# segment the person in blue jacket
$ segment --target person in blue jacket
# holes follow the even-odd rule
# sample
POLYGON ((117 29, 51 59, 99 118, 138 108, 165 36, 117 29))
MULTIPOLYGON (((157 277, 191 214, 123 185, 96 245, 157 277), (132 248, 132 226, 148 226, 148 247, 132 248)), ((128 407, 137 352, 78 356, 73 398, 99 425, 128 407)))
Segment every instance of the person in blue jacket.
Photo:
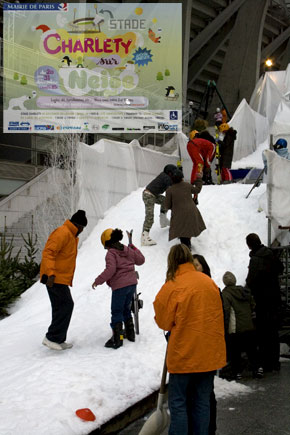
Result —
MULTIPOLYGON (((285 139, 281 138, 276 141, 276 142, 273 146, 274 151, 281 157, 290 160, 290 154, 287 147, 287 142, 285 139)), ((265 155, 263 151, 262 155, 265 171, 266 174, 267 172, 267 160, 265 155)))

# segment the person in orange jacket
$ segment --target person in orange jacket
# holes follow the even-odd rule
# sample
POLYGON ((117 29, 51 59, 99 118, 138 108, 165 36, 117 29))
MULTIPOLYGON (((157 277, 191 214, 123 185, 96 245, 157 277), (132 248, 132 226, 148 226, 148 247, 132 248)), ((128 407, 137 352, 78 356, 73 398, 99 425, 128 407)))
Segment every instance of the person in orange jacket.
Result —
POLYGON ((193 258, 188 248, 183 243, 172 247, 168 256, 168 265, 166 281, 157 295, 154 302, 155 320, 158 326, 165 331, 170 331, 167 355, 167 367, 170 374, 169 381, 169 405, 171 420, 169 431, 169 435, 190 434, 189 429, 197 434, 207 434, 209 429, 210 413, 210 397, 213 387, 214 376, 216 370, 226 365, 226 350, 224 334, 224 321, 222 303, 218 288, 212 279, 203 273, 196 270, 193 264, 193 258))
POLYGON ((46 285, 51 304, 52 312, 52 320, 45 337, 42 343, 51 349, 56 350, 64 350, 72 347, 72 343, 65 343, 68 328, 69 326, 74 304, 69 287, 72 283, 74 274, 77 254, 78 236, 87 224, 86 213, 82 210, 78 210, 70 219, 65 221, 63 225, 59 227, 50 234, 42 253, 42 259, 40 269, 40 279, 42 283, 46 285))

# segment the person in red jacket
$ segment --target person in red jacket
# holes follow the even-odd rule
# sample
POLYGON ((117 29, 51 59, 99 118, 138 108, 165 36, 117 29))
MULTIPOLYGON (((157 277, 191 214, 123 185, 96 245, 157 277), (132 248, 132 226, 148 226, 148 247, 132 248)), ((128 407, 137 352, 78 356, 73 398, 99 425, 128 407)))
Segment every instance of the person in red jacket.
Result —
POLYGON ((212 279, 205 274, 196 270, 193 263, 193 258, 188 248, 183 243, 172 247, 168 256, 168 265, 166 281, 157 295, 154 302, 155 320, 158 326, 165 331, 170 331, 166 361, 169 374, 169 405, 171 420, 169 431, 169 435, 176 435, 192 433, 199 434, 208 434, 210 418, 210 398, 213 388, 215 371, 226 365, 226 350, 224 334, 224 320, 222 302, 218 288, 212 279), (189 432, 189 427, 194 429, 189 432))
POLYGON ((52 320, 47 333, 42 343, 53 350, 64 350, 72 347, 72 343, 65 343, 68 328, 70 323, 74 304, 69 287, 72 283, 75 269, 78 243, 78 236, 87 224, 86 213, 82 210, 78 210, 70 219, 65 221, 65 223, 50 234, 42 254, 42 259, 40 269, 40 279, 42 283, 46 285, 51 304, 52 312, 52 320))
POLYGON ((133 320, 131 314, 131 310, 132 298, 136 289, 137 277, 134 265, 141 265, 145 262, 145 258, 141 252, 131 243, 128 247, 120 243, 123 237, 123 232, 119 229, 115 229, 109 228, 102 233, 101 237, 101 241, 104 247, 108 251, 106 255, 106 269, 97 277, 92 285, 93 290, 97 286, 105 282, 112 288, 111 311, 111 327, 113 331, 113 336, 105 343, 105 347, 117 349, 123 345, 122 325, 123 321, 125 325, 126 336, 129 341, 135 342, 135 333, 133 320))
POLYGON ((197 177, 202 177, 204 172, 206 173, 210 173, 211 169, 210 165, 215 155, 215 144, 208 140, 202 138, 196 137, 192 137, 191 134, 191 138, 188 142, 187 146, 187 150, 191 158, 193 165, 191 176, 191 183, 193 184, 197 177))

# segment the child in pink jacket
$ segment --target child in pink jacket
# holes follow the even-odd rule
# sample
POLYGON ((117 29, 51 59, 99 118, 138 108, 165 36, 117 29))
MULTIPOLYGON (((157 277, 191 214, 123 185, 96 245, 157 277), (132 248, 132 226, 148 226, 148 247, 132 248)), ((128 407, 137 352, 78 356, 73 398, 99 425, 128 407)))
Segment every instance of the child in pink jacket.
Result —
POLYGON ((131 310, 132 298, 136 290, 137 281, 137 277, 134 265, 142 265, 145 261, 143 254, 132 244, 126 246, 119 242, 123 239, 123 232, 119 229, 110 229, 104 231, 101 236, 101 241, 104 247, 108 251, 105 258, 106 264, 105 270, 97 277, 92 285, 93 290, 97 286, 105 282, 112 288, 111 311, 111 327, 113 330, 113 336, 105 343, 105 347, 116 349, 123 345, 122 321, 125 325, 126 336, 129 341, 135 341, 135 333, 133 320, 131 314, 131 310))

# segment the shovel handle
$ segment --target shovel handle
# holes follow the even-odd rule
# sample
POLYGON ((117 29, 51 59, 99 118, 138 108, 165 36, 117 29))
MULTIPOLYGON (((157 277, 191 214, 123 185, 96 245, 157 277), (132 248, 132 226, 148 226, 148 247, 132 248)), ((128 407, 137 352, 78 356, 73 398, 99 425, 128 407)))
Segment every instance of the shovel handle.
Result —
POLYGON ((167 346, 166 349, 165 355, 163 368, 161 381, 160 390, 160 394, 164 394, 166 389, 165 388, 166 384, 167 370, 167 366, 166 362, 167 356, 167 346))

